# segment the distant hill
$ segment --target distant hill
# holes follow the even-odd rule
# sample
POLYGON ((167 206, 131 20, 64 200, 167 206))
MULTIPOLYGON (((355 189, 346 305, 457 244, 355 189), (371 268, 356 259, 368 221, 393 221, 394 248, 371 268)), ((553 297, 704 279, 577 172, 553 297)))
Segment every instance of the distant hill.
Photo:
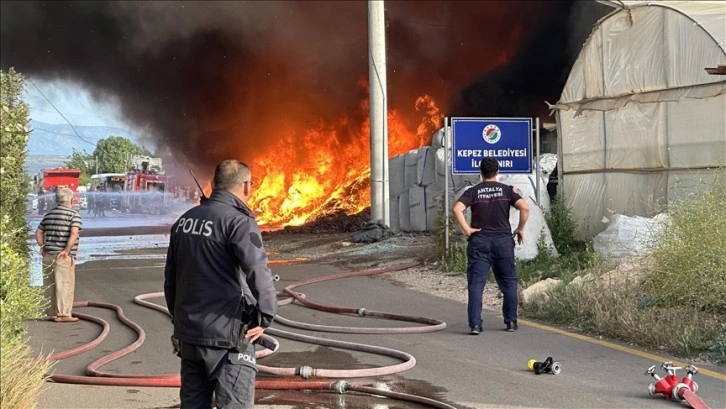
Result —
POLYGON ((90 153, 94 151, 98 141, 111 136, 121 136, 129 139, 135 143, 139 144, 140 138, 129 131, 118 128, 102 126, 71 126, 67 124, 53 124, 30 120, 30 126, 31 130, 28 143, 28 156, 35 156, 51 155, 56 156, 70 156, 73 150, 90 153), (77 136, 73 129, 75 128, 77 136))
POLYGON ((98 141, 111 136, 121 136, 127 138, 133 142, 142 145, 140 142, 141 138, 129 131, 120 128, 101 126, 71 126, 67 124, 53 124, 30 120, 30 133, 27 148, 27 156, 25 166, 26 171, 31 175, 38 173, 41 169, 62 166, 67 162, 74 149, 80 152, 92 153, 95 149, 98 141), (78 135, 74 131, 74 127, 78 135))
POLYGON ((69 156, 59 155, 33 155, 26 157, 25 168, 26 172, 30 175, 35 175, 40 172, 41 169, 48 168, 53 168, 63 166, 69 160, 69 156))

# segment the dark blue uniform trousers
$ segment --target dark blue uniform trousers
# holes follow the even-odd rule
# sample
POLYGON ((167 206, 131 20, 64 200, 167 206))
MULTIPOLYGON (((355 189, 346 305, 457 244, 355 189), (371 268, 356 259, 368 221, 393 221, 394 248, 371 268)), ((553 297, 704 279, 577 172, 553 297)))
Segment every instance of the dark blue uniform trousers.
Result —
POLYGON ((491 266, 496 282, 504 295, 502 311, 505 324, 517 320, 518 292, 518 286, 515 268, 514 249, 515 244, 513 237, 509 234, 494 236, 487 236, 480 233, 475 233, 468 238, 467 256, 468 260, 467 276, 468 288, 468 323, 470 327, 482 326, 482 303, 483 291, 488 277, 488 273, 491 266))
POLYGON ((233 350, 186 344, 182 342, 181 378, 182 382, 180 390, 181 409, 211 409, 213 393, 217 409, 244 409, 253 408, 254 404, 255 380, 257 371, 254 345, 248 344, 247 349, 241 353, 233 350))

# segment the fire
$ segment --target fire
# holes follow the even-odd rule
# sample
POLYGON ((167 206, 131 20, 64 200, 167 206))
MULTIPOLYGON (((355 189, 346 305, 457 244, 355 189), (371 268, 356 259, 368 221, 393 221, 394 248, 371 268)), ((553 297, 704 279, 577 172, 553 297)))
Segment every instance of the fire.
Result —
MULTIPOLYGON (((259 155, 252 165, 254 188, 249 204, 255 212, 259 224, 274 227, 301 225, 317 216, 332 212, 344 211, 347 215, 357 213, 370 206, 370 124, 368 119, 354 128, 354 138, 345 137, 341 129, 351 129, 351 118, 345 117, 332 124, 320 122, 300 133, 296 132, 287 134, 265 152, 259 155)), ((428 144, 430 136, 442 124, 442 115, 433 99, 427 94, 416 99, 416 110, 423 115, 415 131, 411 131, 398 111, 390 110, 388 117, 389 156, 394 156, 428 144)), ((359 106, 362 111, 367 111, 367 100, 359 106)))

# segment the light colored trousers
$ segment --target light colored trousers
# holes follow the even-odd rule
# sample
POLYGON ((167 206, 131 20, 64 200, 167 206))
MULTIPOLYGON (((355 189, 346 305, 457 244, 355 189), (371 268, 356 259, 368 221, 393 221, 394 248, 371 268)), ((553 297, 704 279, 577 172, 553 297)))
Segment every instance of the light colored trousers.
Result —
POLYGON ((69 256, 62 258, 58 258, 54 255, 45 254, 43 257, 43 272, 45 291, 46 297, 50 299, 50 305, 46 312, 48 316, 70 317, 74 300, 75 278, 75 261, 73 257, 69 256))

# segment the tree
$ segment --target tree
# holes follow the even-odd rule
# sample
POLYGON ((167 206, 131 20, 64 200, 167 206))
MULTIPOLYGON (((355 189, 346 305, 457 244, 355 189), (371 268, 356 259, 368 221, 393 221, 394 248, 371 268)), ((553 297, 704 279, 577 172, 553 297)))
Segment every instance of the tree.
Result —
POLYGON ((138 146, 128 139, 120 136, 110 136, 99 141, 93 154, 98 163, 98 173, 123 173, 127 171, 129 166, 131 157, 139 155, 151 155, 148 151, 142 147, 138 146))
POLYGON ((87 185, 90 181, 90 176, 96 173, 96 165, 94 156, 84 151, 83 153, 76 151, 78 150, 73 149, 73 153, 70 157, 68 162, 66 162, 65 167, 70 168, 76 168, 81 170, 81 174, 79 178, 79 185, 87 185))

